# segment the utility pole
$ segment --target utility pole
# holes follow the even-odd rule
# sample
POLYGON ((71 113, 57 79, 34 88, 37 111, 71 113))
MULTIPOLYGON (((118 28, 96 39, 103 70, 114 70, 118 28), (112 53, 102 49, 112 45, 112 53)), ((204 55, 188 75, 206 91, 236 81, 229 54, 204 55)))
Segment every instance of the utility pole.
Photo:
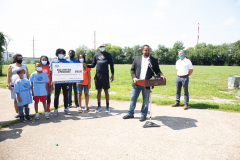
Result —
POLYGON ((96 50, 96 31, 94 29, 94 50, 96 50))
POLYGON ((198 46, 199 38, 199 22, 198 25, 198 33, 197 40, 197 44, 198 46))
POLYGON ((35 58, 34 47, 34 35, 33 38, 33 58, 35 58))

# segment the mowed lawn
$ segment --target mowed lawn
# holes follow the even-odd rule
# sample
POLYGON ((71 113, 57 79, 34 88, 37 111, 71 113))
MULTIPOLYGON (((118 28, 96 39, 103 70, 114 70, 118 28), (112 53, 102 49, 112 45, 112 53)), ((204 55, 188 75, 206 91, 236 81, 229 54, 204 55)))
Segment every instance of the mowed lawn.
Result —
MULTIPOLYGON (((199 103, 191 100, 189 106, 195 108, 204 108, 225 110, 234 111, 240 111, 239 99, 236 99, 237 89, 228 89, 228 75, 236 75, 240 76, 240 66, 194 66, 194 70, 192 75, 190 76, 189 89, 190 99, 208 99, 210 100, 216 97, 223 99, 228 99, 232 100, 235 104, 223 104, 203 102, 199 103)), ((132 81, 130 73, 131 64, 115 64, 115 73, 114 80, 111 84, 110 93, 110 99, 123 100, 130 100, 132 85, 132 81)), ((167 79, 167 86, 158 86, 153 89, 152 95, 152 102, 159 104, 171 104, 175 102, 174 100, 176 91, 176 86, 175 82, 176 76, 176 72, 175 65, 160 65, 161 70, 167 79)), ((90 94, 90 98, 96 98, 96 95, 94 81, 94 77, 96 70, 94 67, 91 72, 92 82, 92 86, 90 94)), ((3 65, 3 72, 5 75, 0 78, 0 87, 5 88, 7 84, 6 81, 7 65, 3 65)), ((28 64, 29 73, 34 72, 34 64, 28 64)), ((139 101, 143 101, 142 100, 140 95, 139 101)), ((180 103, 183 104, 183 101, 180 103)), ((102 96, 104 97, 104 93, 102 96)), ((183 96, 183 90, 182 93, 183 96)))

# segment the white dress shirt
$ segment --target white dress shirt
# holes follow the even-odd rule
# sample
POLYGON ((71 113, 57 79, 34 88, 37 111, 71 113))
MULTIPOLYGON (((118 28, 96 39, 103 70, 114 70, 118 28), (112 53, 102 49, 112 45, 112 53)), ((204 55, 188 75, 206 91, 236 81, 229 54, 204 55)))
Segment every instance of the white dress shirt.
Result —
POLYGON ((145 79, 148 68, 149 62, 149 57, 147 58, 146 59, 143 55, 142 57, 141 70, 140 74, 140 78, 138 79, 145 79))
POLYGON ((184 76, 189 74, 189 69, 193 69, 193 66, 190 60, 185 57, 183 60, 179 59, 176 63, 177 75, 180 76, 184 76))

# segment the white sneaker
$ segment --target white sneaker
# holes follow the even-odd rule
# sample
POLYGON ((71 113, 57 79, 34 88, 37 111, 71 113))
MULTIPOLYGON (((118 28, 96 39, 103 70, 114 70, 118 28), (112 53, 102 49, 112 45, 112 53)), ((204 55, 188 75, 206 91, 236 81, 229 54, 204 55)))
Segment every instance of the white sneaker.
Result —
POLYGON ((77 107, 79 113, 82 113, 83 111, 81 107, 77 107))
POLYGON ((45 112, 44 114, 46 119, 49 119, 49 112, 45 112))
POLYGON ((71 115, 71 113, 69 109, 67 108, 68 109, 64 109, 65 114, 71 115))
POLYGON ((40 114, 38 113, 35 114, 35 119, 38 119, 36 120, 40 119, 40 114))
POLYGON ((53 114, 55 117, 58 116, 58 109, 55 109, 53 114))
POLYGON ((17 112, 14 117, 17 118, 19 117, 19 114, 17 112))

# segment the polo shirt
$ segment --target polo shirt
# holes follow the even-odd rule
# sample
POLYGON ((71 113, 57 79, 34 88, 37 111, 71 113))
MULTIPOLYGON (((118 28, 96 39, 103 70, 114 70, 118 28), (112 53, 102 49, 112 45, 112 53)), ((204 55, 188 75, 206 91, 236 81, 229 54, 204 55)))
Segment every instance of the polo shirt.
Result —
POLYGON ((189 69, 193 69, 193 66, 190 60, 185 57, 183 60, 179 59, 176 63, 177 75, 180 76, 184 76, 189 74, 189 69))

